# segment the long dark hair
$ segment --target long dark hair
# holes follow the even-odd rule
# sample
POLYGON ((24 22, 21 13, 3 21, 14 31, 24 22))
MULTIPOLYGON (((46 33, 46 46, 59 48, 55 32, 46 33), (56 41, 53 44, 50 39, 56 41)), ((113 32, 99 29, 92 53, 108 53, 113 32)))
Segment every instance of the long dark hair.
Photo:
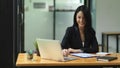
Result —
POLYGON ((85 34, 89 34, 89 37, 93 35, 94 33, 95 35, 95 32, 93 28, 92 27, 91 21, 92 22, 91 18, 91 14, 89 10, 85 5, 83 5, 79 6, 76 10, 74 16, 74 18, 73 23, 74 21, 73 27, 77 27, 78 29, 78 25, 76 20, 76 16, 79 11, 82 11, 84 15, 86 24, 85 27, 85 34))
POLYGON ((85 26, 85 30, 87 28, 91 28, 92 27, 91 22, 92 22, 91 18, 91 14, 88 8, 84 5, 80 6, 76 9, 74 16, 74 21, 72 22, 74 22, 73 26, 77 26, 78 28, 78 25, 76 21, 76 16, 79 11, 82 11, 85 17, 86 25, 85 26))

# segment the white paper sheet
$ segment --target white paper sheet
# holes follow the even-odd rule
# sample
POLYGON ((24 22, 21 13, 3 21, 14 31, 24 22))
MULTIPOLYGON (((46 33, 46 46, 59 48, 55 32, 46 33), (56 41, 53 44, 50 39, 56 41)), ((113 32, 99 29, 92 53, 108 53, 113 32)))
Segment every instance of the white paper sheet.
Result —
POLYGON ((72 53, 71 55, 80 57, 84 58, 95 57, 96 55, 95 54, 83 53, 72 53))
POLYGON ((97 52, 96 55, 99 56, 105 56, 110 54, 112 53, 104 52, 97 52))

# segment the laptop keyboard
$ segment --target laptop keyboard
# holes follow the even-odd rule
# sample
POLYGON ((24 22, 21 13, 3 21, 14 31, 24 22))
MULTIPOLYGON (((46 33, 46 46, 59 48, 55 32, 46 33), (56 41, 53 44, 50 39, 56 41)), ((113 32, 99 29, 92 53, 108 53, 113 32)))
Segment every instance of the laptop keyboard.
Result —
POLYGON ((64 57, 64 60, 75 60, 77 58, 68 57, 64 57))

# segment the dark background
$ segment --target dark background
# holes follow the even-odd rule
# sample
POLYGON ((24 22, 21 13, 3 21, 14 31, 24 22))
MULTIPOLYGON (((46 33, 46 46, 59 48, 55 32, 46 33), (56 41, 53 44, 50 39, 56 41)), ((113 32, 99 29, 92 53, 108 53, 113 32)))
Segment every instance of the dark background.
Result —
POLYGON ((13 53, 15 49, 12 47, 14 47, 13 43, 14 45, 13 41, 14 43, 13 36, 13 22, 14 24, 13 17, 13 0, 0 0, 0 66, 3 68, 14 68, 15 66, 15 62, 14 64, 15 60, 14 62, 15 59, 12 59, 16 56, 13 57, 14 53, 13 53))

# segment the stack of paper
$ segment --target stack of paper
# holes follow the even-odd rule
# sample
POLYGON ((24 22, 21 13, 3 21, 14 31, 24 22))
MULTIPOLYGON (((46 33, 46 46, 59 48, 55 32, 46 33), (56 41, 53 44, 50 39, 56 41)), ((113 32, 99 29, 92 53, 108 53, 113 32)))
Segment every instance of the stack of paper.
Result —
POLYGON ((96 55, 99 56, 105 56, 111 54, 107 52, 97 52, 96 55))

